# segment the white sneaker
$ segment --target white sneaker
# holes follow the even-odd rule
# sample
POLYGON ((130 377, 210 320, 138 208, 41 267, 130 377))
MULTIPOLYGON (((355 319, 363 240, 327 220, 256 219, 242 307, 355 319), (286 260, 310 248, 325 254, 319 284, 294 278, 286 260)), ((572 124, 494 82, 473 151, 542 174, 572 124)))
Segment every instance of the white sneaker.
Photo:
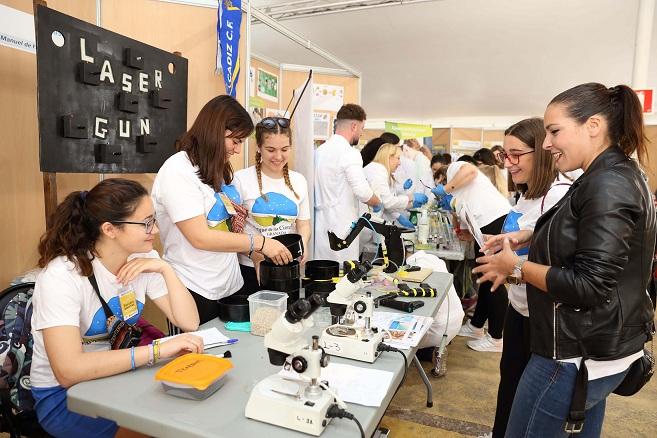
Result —
POLYGON ((484 338, 485 334, 484 329, 475 327, 471 324, 469 320, 464 324, 463 324, 457 336, 470 337, 476 339, 480 339, 484 338))
POLYGON ((466 342, 468 347, 472 349, 477 351, 488 352, 502 352, 503 346, 503 339, 494 339, 487 333, 483 338, 466 342))

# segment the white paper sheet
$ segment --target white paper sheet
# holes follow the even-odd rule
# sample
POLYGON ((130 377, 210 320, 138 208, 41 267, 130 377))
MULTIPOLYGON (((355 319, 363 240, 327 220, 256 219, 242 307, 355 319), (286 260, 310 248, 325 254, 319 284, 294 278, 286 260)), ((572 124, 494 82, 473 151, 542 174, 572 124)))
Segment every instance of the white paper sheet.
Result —
MULTIPOLYGON (((329 387, 344 401, 348 403, 354 403, 366 406, 379 406, 381 405, 391 383, 393 376, 392 372, 335 363, 331 362, 326 368, 322 368, 320 380, 329 381, 329 387)), ((300 380, 308 380, 303 376, 298 374, 292 370, 280 370, 279 375, 287 379, 300 380)))
MULTIPOLYGON (((195 335, 199 336, 203 339, 204 343, 204 348, 211 348, 216 346, 229 345, 236 342, 238 340, 229 338, 220 332, 215 326, 211 328, 189 333, 195 335)), ((178 335, 161 338, 160 342, 165 342, 169 340, 174 338, 178 335)))
POLYGON ((462 218, 468 227, 471 233, 475 240, 478 244, 480 248, 484 248, 484 238, 479 225, 476 220, 474 216, 468 208, 467 204, 463 201, 461 211, 462 218))

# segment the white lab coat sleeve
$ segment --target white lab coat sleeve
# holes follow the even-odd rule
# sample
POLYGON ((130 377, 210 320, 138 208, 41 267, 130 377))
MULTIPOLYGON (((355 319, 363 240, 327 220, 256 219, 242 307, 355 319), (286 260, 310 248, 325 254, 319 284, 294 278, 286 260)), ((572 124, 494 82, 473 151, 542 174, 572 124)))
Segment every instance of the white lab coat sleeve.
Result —
POLYGON ((343 157, 343 169, 348 185, 351 187, 354 194, 359 201, 365 203, 372 197, 374 193, 367 180, 362 165, 362 158, 359 152, 355 149, 347 154, 347 155, 343 157))
POLYGON ((390 185, 390 178, 385 167, 376 163, 367 166, 364 171, 371 188, 381 201, 386 212, 390 213, 393 211, 403 210, 407 208, 409 201, 408 195, 396 195, 394 194, 390 185))

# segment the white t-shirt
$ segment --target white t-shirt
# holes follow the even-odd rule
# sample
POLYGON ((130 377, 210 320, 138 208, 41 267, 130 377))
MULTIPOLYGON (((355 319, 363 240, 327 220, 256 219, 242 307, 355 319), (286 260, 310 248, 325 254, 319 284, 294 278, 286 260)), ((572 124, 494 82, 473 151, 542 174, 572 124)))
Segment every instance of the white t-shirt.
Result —
MULTIPOLYGON (((255 166, 237 171, 234 176, 233 184, 239 193, 242 201, 241 205, 249 211, 245 228, 245 233, 274 237, 285 234, 296 233, 296 220, 310 220, 310 214, 307 183, 305 177, 297 172, 289 171, 290 182, 299 198, 295 196, 294 192, 285 184, 284 178, 271 178, 261 172, 262 186, 262 193, 268 197, 266 201, 261 194, 258 184, 255 166)), ((238 254, 239 263, 246 266, 253 266, 252 260, 245 255, 238 254)))
MULTIPOLYGON (((180 279, 187 288, 210 300, 216 300, 232 294, 241 288, 243 284, 236 253, 201 250, 194 247, 185 237, 175 223, 201 215, 205 217, 209 228, 228 232, 229 215, 213 188, 201 181, 197 173, 198 167, 192 165, 186 152, 181 151, 167 159, 156 175, 152 190, 152 196, 164 251, 163 258, 169 262, 180 279)), ((230 191, 226 187, 222 191, 239 204, 238 194, 234 188, 230 191)))
MULTIPOLYGON (((507 232, 521 230, 529 230, 533 231, 537 221, 540 216, 554 205, 566 194, 570 187, 570 182, 566 180, 563 176, 558 176, 552 184, 545 197, 541 197, 529 200, 522 195, 515 206, 511 208, 504 225, 503 232, 507 232)), ((514 309, 525 317, 529 317, 527 298, 526 285, 519 285, 509 284, 508 297, 510 302, 514 309)), ((520 257, 527 260, 527 248, 516 252, 520 257)))
MULTIPOLYGON (((106 322, 106 317, 100 301, 87 277, 82 276, 66 257, 61 256, 52 260, 37 277, 32 301, 33 309, 32 319, 33 353, 30 376, 32 386, 39 388, 53 387, 60 385, 51 368, 46 352, 41 330, 48 328, 62 326, 72 326, 79 327, 85 352, 102 351, 110 350, 106 322)), ((142 312, 146 296, 154 300, 168 293, 164 279, 160 273, 142 273, 128 285, 135 293, 138 313, 126 321, 134 325, 142 312)), ((118 293, 123 286, 116 279, 98 259, 93 259, 92 264, 94 273, 101 294, 115 315, 123 319, 118 293)), ((133 254, 130 258, 141 257, 160 258, 155 250, 145 254, 133 254)))
MULTIPOLYGON (((479 227, 483 227, 489 224, 508 213, 510 209, 510 205, 508 201, 496 188, 484 174, 477 170, 477 174, 474 180, 467 184, 451 192, 456 203, 456 210, 459 214, 464 202, 475 219, 479 227)), ((472 165, 465 162, 455 162, 449 165, 447 172, 447 184, 449 184, 461 167, 467 164, 472 165)))

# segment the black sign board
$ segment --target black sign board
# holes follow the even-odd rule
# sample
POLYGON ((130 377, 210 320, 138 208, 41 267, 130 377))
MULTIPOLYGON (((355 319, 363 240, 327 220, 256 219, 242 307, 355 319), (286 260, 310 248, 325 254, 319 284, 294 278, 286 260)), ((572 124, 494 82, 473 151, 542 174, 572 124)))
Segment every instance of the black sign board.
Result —
POLYGON ((187 106, 187 59, 79 20, 43 6, 37 6, 35 18, 37 45, 37 73, 40 149, 40 169, 44 172, 103 173, 156 173, 164 161, 175 152, 175 142, 186 130, 187 106))

